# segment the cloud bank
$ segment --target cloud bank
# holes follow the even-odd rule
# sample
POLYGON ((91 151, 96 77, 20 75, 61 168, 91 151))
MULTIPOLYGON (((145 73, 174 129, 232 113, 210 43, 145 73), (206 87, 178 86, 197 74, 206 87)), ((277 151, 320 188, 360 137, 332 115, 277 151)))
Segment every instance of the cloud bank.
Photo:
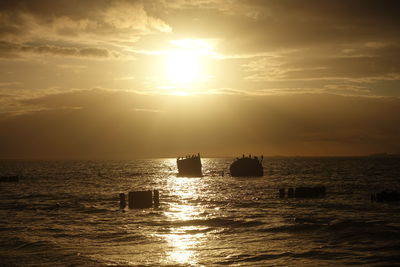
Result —
POLYGON ((241 97, 234 95, 229 97, 220 95, 191 97, 163 96, 153 96, 121 91, 117 92, 97 89, 54 94, 20 101, 22 105, 30 106, 34 111, 22 114, 3 116, 0 122, 1 157, 14 158, 26 157, 33 158, 128 158, 161 156, 172 157, 191 152, 201 152, 208 156, 240 155, 245 152, 269 155, 357 155, 378 152, 399 152, 400 120, 396 114, 400 109, 400 100, 393 98, 374 98, 337 96, 328 94, 306 94, 294 96, 269 96, 259 97, 253 96, 241 97))

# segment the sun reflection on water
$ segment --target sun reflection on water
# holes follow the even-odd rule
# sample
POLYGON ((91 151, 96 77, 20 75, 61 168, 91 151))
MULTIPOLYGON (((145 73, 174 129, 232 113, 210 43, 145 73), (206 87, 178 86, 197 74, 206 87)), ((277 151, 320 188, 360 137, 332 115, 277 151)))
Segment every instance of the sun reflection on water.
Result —
POLYGON ((189 231, 195 231, 197 227, 181 227, 174 233, 165 236, 166 239, 171 249, 171 250, 167 252, 167 257, 169 261, 176 262, 182 264, 190 264, 192 265, 197 263, 197 259, 196 254, 194 250, 201 241, 204 236, 204 233, 195 233, 197 234, 186 233, 189 231))
POLYGON ((196 205, 196 201, 199 197, 199 186, 202 182, 201 178, 192 178, 169 176, 167 184, 172 199, 169 207, 164 213, 171 222, 171 227, 167 233, 162 235, 167 242, 168 246, 166 252, 166 262, 174 264, 197 265, 197 251, 199 246, 204 243, 205 235, 203 231, 205 227, 200 225, 195 225, 195 220, 199 219, 203 210, 200 205, 196 205))

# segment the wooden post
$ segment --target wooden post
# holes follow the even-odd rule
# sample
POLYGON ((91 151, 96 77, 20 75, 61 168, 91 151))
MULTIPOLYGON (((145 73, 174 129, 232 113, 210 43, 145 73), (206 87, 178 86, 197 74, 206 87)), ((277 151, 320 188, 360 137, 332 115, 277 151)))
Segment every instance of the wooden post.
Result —
POLYGON ((371 202, 375 202, 376 200, 376 194, 375 193, 371 193, 371 202))
POLYGON ((279 188, 279 197, 281 198, 285 198, 285 188, 281 188, 280 190, 279 188))
POLYGON ((126 202, 125 195, 124 193, 120 193, 119 195, 120 203, 120 209, 124 209, 126 206, 126 202))
POLYGON ((152 193, 151 189, 147 191, 138 191, 130 192, 129 195, 129 208, 149 208, 153 206, 152 193))
POLYGON ((131 209, 135 207, 134 198, 134 192, 129 192, 128 194, 129 208, 131 209))
POLYGON ((294 196, 294 189, 293 188, 289 188, 288 191, 288 196, 287 197, 289 198, 293 198, 294 196))
POLYGON ((157 190, 153 190, 153 202, 154 208, 158 208, 159 206, 159 191, 157 190))

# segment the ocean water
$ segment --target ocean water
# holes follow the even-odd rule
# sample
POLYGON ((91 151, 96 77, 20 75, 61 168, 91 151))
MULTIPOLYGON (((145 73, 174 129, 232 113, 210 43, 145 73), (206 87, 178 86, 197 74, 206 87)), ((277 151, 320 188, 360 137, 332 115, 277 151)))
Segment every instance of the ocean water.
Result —
POLYGON ((0 161, 0 175, 21 175, 20 183, 0 183, 0 266, 233 266, 344 266, 348 265, 387 266, 400 265, 400 203, 370 203, 370 194, 384 189, 400 190, 400 158, 370 158, 264 158, 265 177, 253 178, 234 178, 227 175, 221 176, 221 169, 227 173, 232 158, 202 158, 204 177, 198 178, 176 177, 175 159, 158 159, 118 161, 0 161), (160 189, 160 205, 159 209, 129 210, 120 211, 118 193, 146 189, 160 189), (326 197, 314 199, 280 199, 277 194, 280 187, 325 186, 327 190, 326 197))

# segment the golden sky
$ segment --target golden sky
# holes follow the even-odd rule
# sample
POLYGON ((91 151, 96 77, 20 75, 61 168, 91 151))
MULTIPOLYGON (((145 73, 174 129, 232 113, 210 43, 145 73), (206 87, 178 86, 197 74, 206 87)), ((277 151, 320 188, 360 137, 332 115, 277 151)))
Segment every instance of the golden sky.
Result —
POLYGON ((302 1, 276 0, 221 1, 213 0, 184 1, 74 0, 1 0, 0 5, 0 158, 111 158, 172 157, 200 152, 206 156, 237 156, 246 153, 270 155, 362 155, 379 152, 400 153, 400 2, 363 0, 335 1, 306 0, 302 1))

